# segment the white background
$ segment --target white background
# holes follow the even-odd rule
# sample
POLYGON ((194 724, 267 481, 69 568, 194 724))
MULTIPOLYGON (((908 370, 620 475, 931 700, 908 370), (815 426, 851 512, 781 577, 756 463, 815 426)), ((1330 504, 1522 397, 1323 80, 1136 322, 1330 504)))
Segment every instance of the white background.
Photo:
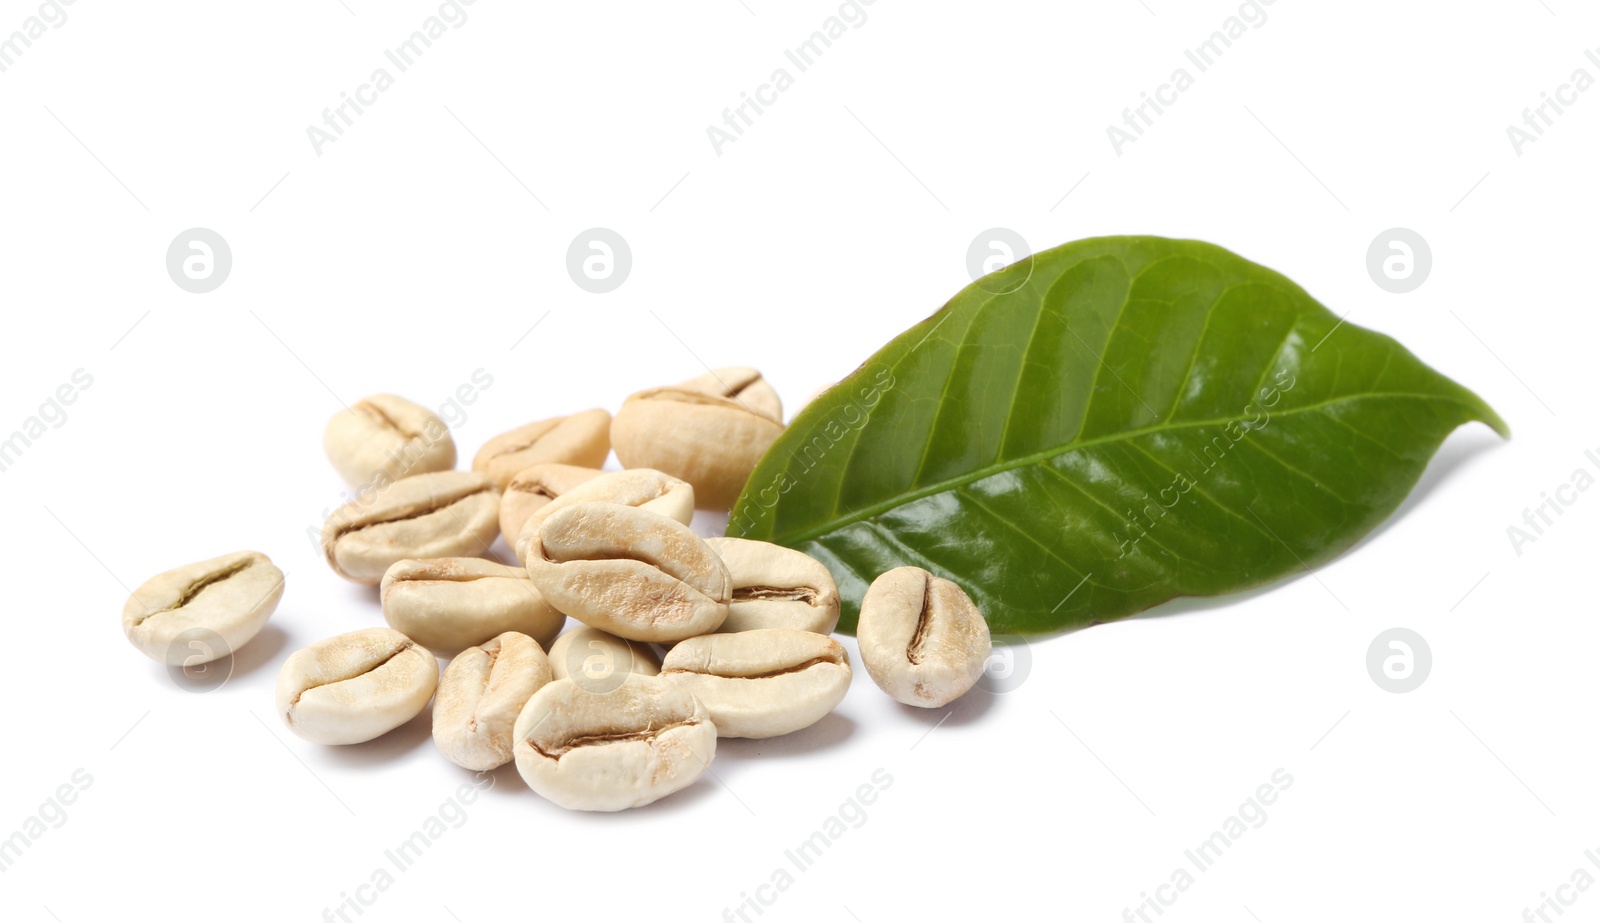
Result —
MULTIPOLYGON (((255 5, 79 1, 0 76, 0 261, 5 327, 0 435, 22 424, 78 368, 94 377, 67 414, 0 476, 9 660, 0 839, 19 829, 81 767, 94 781, 0 879, 0 916, 67 923, 153 913, 255 920, 322 920, 469 778, 434 751, 425 716, 373 744, 334 749, 298 741, 273 717, 271 691, 283 657, 320 637, 381 623, 374 594, 332 575, 306 537, 346 490, 321 455, 321 428, 340 403, 388 390, 437 407, 478 368, 494 378, 454 433, 463 459, 497 431, 731 363, 761 366, 793 407, 964 286, 966 248, 983 228, 1012 227, 1038 249, 1090 235, 1144 233, 1208 239, 1286 273, 1351 322, 1384 331, 1486 398, 1515 428, 1508 444, 1477 424, 1454 434, 1398 516, 1315 576, 1037 642, 1022 685, 1003 697, 975 693, 945 714, 896 707, 863 674, 834 717, 789 739, 723 742, 711 778, 650 808, 609 816, 566 813, 527 791, 512 768, 358 919, 481 923, 505 917, 718 920, 737 908, 880 767, 894 782, 847 833, 754 920, 1123 919, 1281 767, 1294 783, 1161 920, 1520 920, 1600 849, 1594 736, 1598 490, 1585 493, 1519 555, 1506 531, 1600 453, 1594 396, 1597 90, 1588 91, 1518 156, 1505 131, 1600 49, 1600 16, 1574 0, 1457 4, 1280 0, 1203 75, 1183 58, 1239 8, 1227 2, 927 3, 880 0, 719 157, 705 134, 838 7, 828 2, 526 4, 481 0, 319 157, 305 134, 438 6, 330 0, 255 5), (187 692, 127 644, 117 620, 128 589, 165 568, 242 548, 264 550, 289 574, 283 605, 217 692, 187 692), (614 228, 632 244, 633 274, 609 295, 585 294, 566 275, 567 244, 593 226, 614 228), (1433 673, 1415 693, 1385 693, 1365 670, 1368 643, 1393 625, 1420 631, 1433 649, 1433 673), (165 273, 168 242, 199 225, 231 242, 233 274, 212 294, 186 294, 165 273), (1413 294, 1387 294, 1366 273, 1368 243, 1399 225, 1431 242, 1433 273, 1413 294), (1196 84, 1119 157, 1105 129, 1183 65, 1196 84)), ((4 0, 0 35, 21 25, 38 4, 4 0)), ((1600 913, 1600 891, 1565 890, 1581 920, 1600 913)))

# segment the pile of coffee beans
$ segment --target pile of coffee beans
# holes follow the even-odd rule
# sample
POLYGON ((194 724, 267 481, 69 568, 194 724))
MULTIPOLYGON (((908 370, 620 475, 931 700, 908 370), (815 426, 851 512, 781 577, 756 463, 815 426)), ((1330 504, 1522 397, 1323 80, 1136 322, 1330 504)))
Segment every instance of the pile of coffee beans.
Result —
MULTIPOLYGON (((332 571, 353 582, 378 586, 384 626, 326 638, 287 657, 276 690, 276 710, 290 731, 314 744, 341 745, 370 741, 412 720, 432 703, 433 740, 444 757, 470 770, 489 770, 513 761, 531 789, 567 809, 613 811, 646 804, 695 783, 714 757, 718 737, 768 738, 808 728, 831 712, 847 694, 853 674, 847 650, 830 636, 840 618, 838 586, 822 563, 794 549, 738 538, 703 538, 689 527, 695 509, 727 510, 784 424, 778 394, 754 368, 728 368, 630 396, 615 416, 601 409, 531 423, 487 440, 468 471, 454 471, 457 453, 447 426, 428 409, 394 395, 374 395, 335 415, 325 431, 324 449, 337 473, 368 491, 327 518, 322 547, 332 571), (522 566, 495 561, 489 548, 501 536, 522 566), (600 470, 613 450, 625 470, 600 470), (452 655, 441 677, 438 656, 452 655)), ((900 703, 941 708, 973 688, 991 651, 986 619, 959 586, 919 568, 902 566, 877 577, 863 599, 858 628, 859 653, 872 681, 900 703)), ((261 630, 283 596, 284 574, 263 554, 246 551, 176 568, 140 585, 124 607, 123 629, 134 646, 161 663, 190 666, 231 655, 261 630)))

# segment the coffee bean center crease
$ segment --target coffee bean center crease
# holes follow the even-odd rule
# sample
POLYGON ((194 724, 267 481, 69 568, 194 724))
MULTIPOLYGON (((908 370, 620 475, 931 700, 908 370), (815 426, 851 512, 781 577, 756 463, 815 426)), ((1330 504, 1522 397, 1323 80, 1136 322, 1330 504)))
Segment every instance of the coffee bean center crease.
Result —
POLYGON ((188 587, 180 598, 170 605, 160 610, 147 614, 133 624, 138 625, 155 616, 180 609, 192 603, 197 596, 208 587, 226 580, 249 568, 256 563, 253 559, 248 559, 225 568, 215 573, 198 579, 188 587))
POLYGON ((933 604, 932 583, 933 577, 930 573, 925 576, 920 610, 916 627, 907 648, 907 659, 913 666, 921 663, 922 648, 927 633, 931 625, 933 604))
MULTIPOLYGON (((291 706, 298 704, 302 696, 314 689, 332 685, 377 673, 402 654, 418 647, 415 643, 408 640, 378 662, 365 669, 359 668, 354 672, 309 685, 298 691, 290 703, 291 706)), ((292 721, 292 715, 288 716, 292 721)))
POLYGON ((569 752, 583 747, 604 745, 614 743, 636 741, 652 741, 659 736, 672 730, 697 726, 702 722, 691 719, 664 724, 660 726, 633 731, 622 730, 580 735, 569 738, 563 743, 549 749, 542 747, 531 738, 527 741, 530 747, 547 758, 558 760, 569 752))

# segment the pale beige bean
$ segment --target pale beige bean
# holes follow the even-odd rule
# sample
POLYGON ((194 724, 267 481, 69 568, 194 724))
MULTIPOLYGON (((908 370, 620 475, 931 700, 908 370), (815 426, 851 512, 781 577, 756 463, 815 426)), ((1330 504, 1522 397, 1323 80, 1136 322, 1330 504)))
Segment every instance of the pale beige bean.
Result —
POLYGON ((604 409, 594 409, 574 414, 530 423, 493 437, 484 444, 474 458, 473 470, 488 473, 502 490, 518 472, 538 463, 559 463, 592 468, 601 468, 610 450, 609 435, 611 415, 604 409))
POLYGON ((382 489, 390 482, 407 476, 453 469, 456 462, 456 448, 449 429, 434 412, 396 395, 381 394, 371 396, 334 415, 324 430, 324 450, 338 473, 351 485, 382 489))
POLYGON ((733 634, 716 634, 687 639, 676 644, 663 660, 660 678, 683 687, 702 702, 722 737, 765 738, 791 733, 813 725, 832 711, 845 697, 852 678, 846 649, 829 637, 809 631, 785 629, 756 629, 733 634))
POLYGON ((647 510, 610 503, 581 503, 564 507, 540 521, 529 542, 525 564, 530 578, 553 606, 582 622, 632 641, 670 642, 715 631, 726 618, 731 590, 727 568, 703 540, 684 524, 647 510))
POLYGON ((514 547, 525 523, 533 514, 553 500, 581 484, 606 474, 601 469, 556 463, 544 463, 527 467, 513 476, 504 489, 501 500, 499 519, 501 534, 508 547, 514 547))
POLYGON ((603 694, 591 692, 571 680, 553 680, 532 696, 516 721, 514 753, 519 772, 532 790, 566 809, 614 812, 644 805, 694 784, 715 756, 717 731, 704 706, 685 690, 653 677, 631 676, 616 689, 603 694))
POLYGON ((681 385, 639 391, 627 398, 611 423, 611 444, 619 460, 625 468, 650 467, 690 482, 698 504, 708 510, 730 509, 758 461, 783 430, 780 416, 771 415, 736 398, 681 385))
POLYGON ((862 661, 874 682, 899 702, 920 707, 940 707, 965 694, 979 679, 992 648, 989 630, 984 617, 966 593, 954 583, 916 567, 905 566, 888 571, 872 582, 862 601, 857 634, 862 661))
POLYGON ((595 628, 581 625, 559 636, 549 648, 549 658, 553 676, 558 679, 571 679, 593 692, 606 692, 621 684, 628 675, 656 676, 660 671, 660 661, 650 645, 626 640, 595 628))
POLYGON ((326 522, 322 534, 323 553, 336 574, 361 584, 378 584, 389 567, 400 560, 481 555, 487 552, 496 535, 499 492, 485 474, 453 471, 424 474, 399 480, 372 499, 355 501, 335 511, 326 522))
POLYGON ((683 382, 677 386, 736 400, 751 410, 776 420, 782 420, 782 402, 777 392, 758 370, 746 367, 725 367, 709 371, 683 382))
POLYGON ((767 628, 786 628, 828 634, 836 627, 840 611, 840 601, 836 583, 827 568, 815 559, 799 551, 770 543, 731 537, 715 537, 705 540, 728 568, 733 583, 728 617, 718 631, 725 633, 767 628))
POLYGON ((353 744, 373 739, 417 717, 433 695, 440 673, 435 655, 392 628, 371 628, 331 637, 291 654, 280 671, 276 691, 276 710, 288 728, 302 738, 315 743, 334 745, 353 744))
POLYGON ((127 639, 147 657, 172 666, 195 666, 229 656, 258 634, 277 607, 284 589, 284 575, 266 555, 252 551, 242 551, 179 567, 151 578, 134 591, 123 607, 122 623, 127 639))
POLYGON ((686 525, 692 521, 695 505, 693 488, 686 482, 652 469, 641 468, 623 471, 609 472, 567 490, 528 516, 512 547, 520 561, 526 562, 526 548, 543 519, 565 507, 581 503, 602 502, 636 507, 660 514, 686 525))
POLYGON ((438 558, 398 561, 387 570, 379 587, 383 615, 390 625, 436 653, 454 652, 486 641, 505 632, 519 632, 529 636, 542 646, 552 643, 567 618, 546 601, 522 569, 479 558, 438 558))
POLYGON ((453 762, 469 770, 487 771, 513 760, 513 731, 516 719, 531 696, 552 679, 550 665, 540 645, 527 635, 507 631, 480 645, 467 648, 452 660, 440 680, 433 711, 433 739, 438 749, 453 762))

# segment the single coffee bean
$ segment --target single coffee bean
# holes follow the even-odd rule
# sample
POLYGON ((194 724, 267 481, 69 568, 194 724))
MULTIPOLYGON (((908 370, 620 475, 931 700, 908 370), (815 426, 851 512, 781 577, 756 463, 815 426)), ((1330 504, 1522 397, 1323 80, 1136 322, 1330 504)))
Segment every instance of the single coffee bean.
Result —
POLYGON ((382 489, 390 482, 412 475, 453 469, 456 462, 456 449, 448 427, 430 410, 400 397, 383 394, 366 398, 331 417, 324 434, 325 452, 339 474, 351 485, 382 489))
POLYGON ((155 576, 136 589, 125 604, 122 615, 123 630, 131 643, 149 658, 173 666, 195 666, 231 655, 260 632, 281 600, 285 576, 263 553, 243 551, 176 568, 155 576))
POLYGON ((433 695, 440 673, 435 656, 395 629, 371 628, 339 635, 315 643, 290 655, 281 669, 276 690, 276 710, 291 731, 310 742, 332 745, 353 744, 373 739, 417 717, 433 695))
POLYGON ((673 646, 663 661, 660 678, 683 687, 703 703, 721 737, 766 738, 786 734, 811 726, 832 711, 843 699, 852 681, 847 651, 830 637, 809 631, 785 629, 755 629, 732 634, 714 634, 684 640, 673 646))
POLYGON ((398 561, 387 570, 379 587, 382 611, 388 624, 434 652, 455 652, 482 643, 505 632, 519 632, 529 636, 542 646, 552 643, 567 617, 547 603, 522 569, 479 558, 457 557, 398 561))
POLYGON ((486 442, 473 459, 473 470, 488 473, 502 490, 519 471, 540 463, 559 463, 592 468, 600 468, 610 451, 609 434, 611 415, 604 409, 594 409, 567 416, 537 421, 495 436, 486 442))
POLYGON ((530 578, 553 606, 580 621, 631 641, 671 642, 715 631, 726 618, 731 590, 729 572, 707 544, 686 525, 647 510, 610 503, 581 503, 564 507, 544 518, 532 535, 525 564, 530 578))
POLYGON ((543 650, 535 640, 518 632, 505 632, 480 645, 466 648, 450 662, 439 683, 433 711, 433 740, 440 751, 451 761, 469 770, 484 771, 496 768, 513 760, 513 731, 516 719, 531 696, 552 679, 550 665, 543 650))
POLYGON ((625 468, 651 467, 689 482, 694 488, 698 504, 710 510, 729 510, 759 460, 784 429, 779 417, 737 398, 679 385, 636 392, 625 400, 612 422, 610 437, 616 456, 625 468))
POLYGON ((504 489, 501 500, 499 518, 501 533, 508 547, 514 547, 523 526, 531 515, 557 497, 577 486, 605 474, 601 469, 554 463, 531 465, 514 475, 504 489))
POLYGON ((659 658, 648 644, 626 640, 595 628, 581 625, 559 636, 548 649, 552 675, 557 679, 571 679, 592 692, 606 692, 616 688, 630 675, 655 676, 660 672, 659 658))
POLYGON ((713 537, 705 541, 728 567, 732 582, 729 615, 718 631, 725 633, 768 628, 786 628, 828 634, 836 627, 840 611, 840 600, 835 580, 824 565, 802 552, 770 543, 731 537, 713 537))
POLYGON ((496 535, 499 493, 488 476, 477 473, 449 471, 412 476, 395 482, 372 499, 354 501, 334 512, 326 522, 322 534, 323 549, 330 566, 341 576, 356 583, 377 584, 389 567, 400 560, 481 555, 488 550, 496 535))
POLYGON ((777 392, 758 370, 745 367, 726 367, 713 370, 685 381, 677 386, 736 400, 751 410, 776 420, 782 421, 782 402, 777 392))
POLYGON ((695 505, 693 488, 686 482, 658 471, 643 468, 607 473, 569 489, 529 515, 513 544, 513 549, 520 561, 526 562, 526 548, 544 518, 567 506, 591 502, 602 502, 642 508, 666 516, 687 526, 691 522, 695 505))
POLYGON ((631 676, 615 690, 603 694, 593 693, 571 680, 554 680, 533 694, 516 720, 514 753, 519 773, 534 791, 561 806, 572 810, 615 811, 645 805, 695 783, 715 755, 717 731, 703 704, 684 689, 653 677, 631 676))
POLYGON ((904 566, 882 573, 868 588, 861 605, 857 636, 862 661, 874 682, 900 703, 927 708, 944 706, 968 691, 980 679, 992 645, 986 620, 967 594, 956 584, 916 567, 904 566))

